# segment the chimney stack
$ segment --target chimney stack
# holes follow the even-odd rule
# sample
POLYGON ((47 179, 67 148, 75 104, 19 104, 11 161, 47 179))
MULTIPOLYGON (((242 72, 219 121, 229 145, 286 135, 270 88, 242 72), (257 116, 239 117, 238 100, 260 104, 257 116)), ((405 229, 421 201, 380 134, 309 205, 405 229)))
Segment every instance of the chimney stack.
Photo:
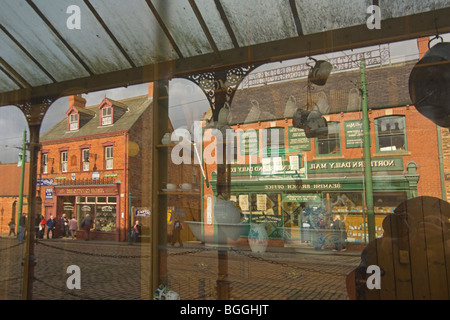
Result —
POLYGON ((148 97, 153 98, 154 83, 152 82, 150 82, 148 86, 148 97))
POLYGON ((423 57, 429 49, 428 45, 429 41, 429 37, 423 37, 417 39, 419 54, 419 60, 423 58, 423 57))
POLYGON ((71 109, 73 107, 85 108, 86 106, 86 99, 83 98, 80 93, 80 95, 75 95, 69 96, 69 109, 71 109))

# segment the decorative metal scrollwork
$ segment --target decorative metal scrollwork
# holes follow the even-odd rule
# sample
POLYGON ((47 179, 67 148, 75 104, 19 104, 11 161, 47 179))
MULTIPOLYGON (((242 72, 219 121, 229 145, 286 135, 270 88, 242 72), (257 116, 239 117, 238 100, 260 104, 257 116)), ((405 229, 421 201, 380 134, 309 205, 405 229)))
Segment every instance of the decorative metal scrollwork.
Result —
POLYGON ((40 125, 47 111, 51 105, 57 98, 46 97, 39 100, 35 99, 32 99, 16 105, 24 114, 29 125, 40 125))
POLYGON ((183 77, 193 82, 199 86, 205 94, 210 104, 215 120, 217 120, 218 114, 223 106, 227 103, 231 106, 231 102, 237 89, 240 84, 249 73, 255 69, 258 65, 251 65, 247 66, 234 67, 229 69, 219 69, 196 74, 190 74, 183 77))

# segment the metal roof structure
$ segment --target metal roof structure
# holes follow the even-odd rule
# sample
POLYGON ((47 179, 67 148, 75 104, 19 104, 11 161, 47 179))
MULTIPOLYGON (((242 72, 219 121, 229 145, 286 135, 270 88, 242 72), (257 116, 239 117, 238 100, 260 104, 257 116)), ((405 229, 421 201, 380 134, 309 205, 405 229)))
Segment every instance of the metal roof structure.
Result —
POLYGON ((450 32, 450 0, 424 0, 418 1, 388 0, 269 0, 91 0, 17 0, 0 2, 0 106, 15 104, 48 96, 65 96, 177 77, 184 74, 256 63, 272 62, 395 41, 450 32), (372 5, 378 5, 381 10, 381 29, 370 29, 367 24, 373 12, 367 9, 372 5))

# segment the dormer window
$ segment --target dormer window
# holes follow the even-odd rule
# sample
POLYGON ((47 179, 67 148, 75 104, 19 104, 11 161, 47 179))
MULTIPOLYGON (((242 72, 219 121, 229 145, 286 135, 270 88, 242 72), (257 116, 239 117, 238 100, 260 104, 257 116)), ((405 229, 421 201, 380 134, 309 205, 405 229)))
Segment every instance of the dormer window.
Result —
POLYGON ((79 118, 78 114, 70 114, 69 119, 69 129, 70 131, 74 131, 79 129, 79 118))
POLYGON ((127 112, 128 108, 126 105, 120 102, 112 100, 106 97, 98 107, 99 111, 100 119, 99 126, 105 126, 114 125, 118 121, 119 121, 123 114, 127 112))
POLYGON ((103 108, 102 109, 102 120, 101 118, 102 125, 111 125, 112 123, 112 108, 110 107, 105 107, 103 108))

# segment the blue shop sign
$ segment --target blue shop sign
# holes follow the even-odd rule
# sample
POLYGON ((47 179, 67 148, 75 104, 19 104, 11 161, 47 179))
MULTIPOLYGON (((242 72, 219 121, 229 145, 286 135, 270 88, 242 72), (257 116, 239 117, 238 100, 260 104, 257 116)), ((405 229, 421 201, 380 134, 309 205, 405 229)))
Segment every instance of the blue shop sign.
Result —
POLYGON ((45 191, 45 200, 53 200, 53 189, 51 188, 46 188, 45 191))
POLYGON ((140 208, 142 209, 136 209, 135 211, 135 215, 138 216, 150 216, 151 214, 151 210, 149 209, 144 209, 140 208))
POLYGON ((52 178, 48 179, 50 178, 45 178, 43 179, 37 179, 37 186, 52 186, 54 183, 54 179, 52 178))

